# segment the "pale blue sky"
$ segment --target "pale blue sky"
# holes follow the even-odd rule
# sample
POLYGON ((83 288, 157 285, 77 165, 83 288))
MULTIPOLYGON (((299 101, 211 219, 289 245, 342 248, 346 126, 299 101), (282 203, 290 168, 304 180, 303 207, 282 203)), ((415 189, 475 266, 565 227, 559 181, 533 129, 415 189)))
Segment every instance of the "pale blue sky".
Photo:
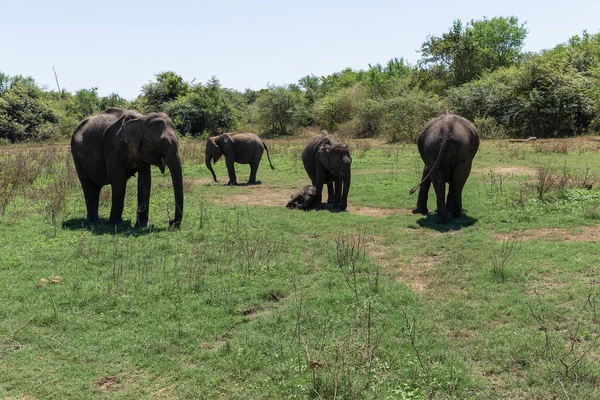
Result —
POLYGON ((600 31, 600 1, 584 0, 556 1, 499 0, 495 1, 457 0, 449 1, 329 1, 325 0, 285 1, 258 0, 252 1, 128 1, 4 0, 0 8, 0 72, 30 76, 42 85, 55 89, 52 66, 56 67, 61 86, 71 91, 98 86, 100 95, 116 92, 129 99, 136 98, 143 84, 152 80, 158 71, 173 70, 188 81, 205 82, 214 74, 219 78, 223 86, 240 90, 264 88, 269 82, 276 85, 291 83, 308 74, 325 75, 349 67, 356 69, 366 68, 368 64, 384 63, 392 57, 403 57, 413 64, 419 57, 417 50, 429 34, 438 36, 447 31, 455 19, 467 20, 499 16, 517 16, 529 29, 524 50, 535 51, 551 47, 586 29, 592 34, 600 31))

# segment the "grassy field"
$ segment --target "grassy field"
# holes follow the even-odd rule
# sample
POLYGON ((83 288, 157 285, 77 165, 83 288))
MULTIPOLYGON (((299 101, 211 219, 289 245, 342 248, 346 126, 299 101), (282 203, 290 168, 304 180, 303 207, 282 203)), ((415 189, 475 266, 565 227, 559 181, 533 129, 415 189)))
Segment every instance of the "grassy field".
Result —
MULTIPOLYGON (((407 193, 421 178, 422 164, 415 145, 390 145, 374 140, 352 140, 353 173, 348 212, 287 210, 284 206, 290 195, 309 182, 300 159, 303 140, 269 140, 274 172, 265 161, 257 173, 262 185, 226 187, 227 175, 223 160, 214 167, 221 183, 214 183, 203 164, 203 143, 185 142, 182 147, 185 187, 185 215, 180 231, 167 229, 174 202, 169 177, 154 169, 150 216, 155 226, 148 230, 133 229, 137 180, 129 181, 123 226, 86 226, 83 197, 67 147, 0 147, 0 398, 17 399, 137 398, 160 399, 184 398, 493 399, 588 399, 600 398, 600 142, 585 138, 518 143, 483 141, 463 194, 464 218, 436 227, 433 213, 426 217, 411 215, 417 197, 407 193)), ((107 186, 101 195, 101 215, 108 217, 111 191, 107 186)), ((238 182, 247 179, 249 166, 238 166, 238 182)), ((433 191, 428 208, 435 209, 433 191)))

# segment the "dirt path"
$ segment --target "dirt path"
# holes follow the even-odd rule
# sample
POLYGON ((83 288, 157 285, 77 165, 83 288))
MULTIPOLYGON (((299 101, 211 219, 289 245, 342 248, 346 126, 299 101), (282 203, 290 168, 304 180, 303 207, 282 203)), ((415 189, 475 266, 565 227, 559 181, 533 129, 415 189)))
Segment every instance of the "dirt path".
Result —
MULTIPOLYGON (((239 206, 240 205, 245 205, 253 207, 284 207, 292 195, 296 193, 298 189, 291 189, 271 188, 260 185, 246 187, 248 190, 241 193, 236 193, 224 198, 214 198, 213 201, 218 204, 239 206)), ((347 210, 351 213, 364 216, 377 217, 388 217, 392 215, 407 215, 411 214, 411 209, 403 209, 381 208, 366 206, 356 206, 349 202, 347 210)), ((192 184, 203 184, 212 182, 209 177, 205 179, 194 180, 192 184)))

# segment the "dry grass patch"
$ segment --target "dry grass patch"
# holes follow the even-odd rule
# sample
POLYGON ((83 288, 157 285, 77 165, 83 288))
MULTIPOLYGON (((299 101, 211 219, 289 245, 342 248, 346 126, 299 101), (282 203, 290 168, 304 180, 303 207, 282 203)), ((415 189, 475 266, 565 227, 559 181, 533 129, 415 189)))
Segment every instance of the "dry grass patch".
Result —
POLYGON ((497 167, 482 169, 478 169, 477 172, 482 173, 489 173, 491 172, 495 174, 507 176, 514 175, 535 175, 537 171, 533 168, 520 166, 512 166, 510 167, 497 167))
MULTIPOLYGON (((584 226, 577 229, 578 234, 565 228, 541 228, 524 230, 523 233, 522 240, 539 239, 543 240, 556 241, 577 242, 579 241, 600 242, 600 225, 593 226, 584 226)), ((495 241, 504 241, 509 240, 515 234, 508 232, 510 233, 500 233, 495 235, 495 241)))
POLYGON ((418 257, 412 258, 409 262, 403 261, 400 256, 396 254, 393 247, 382 243, 376 237, 374 240, 370 240, 365 243, 367 252, 374 262, 397 273, 396 280, 408 286, 415 292, 422 292, 432 287, 433 278, 429 274, 442 260, 441 254, 431 254, 424 257, 418 257))
POLYGON ((104 392, 113 392, 119 389, 120 385, 120 379, 115 376, 107 376, 98 378, 93 381, 93 385, 101 391, 104 392))

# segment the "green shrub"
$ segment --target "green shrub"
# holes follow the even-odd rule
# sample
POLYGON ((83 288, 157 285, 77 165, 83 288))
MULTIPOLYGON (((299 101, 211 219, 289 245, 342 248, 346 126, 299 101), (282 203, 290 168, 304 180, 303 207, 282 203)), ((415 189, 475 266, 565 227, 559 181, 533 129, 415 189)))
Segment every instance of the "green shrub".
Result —
POLYGON ((381 135, 391 142, 405 141, 408 142, 414 142, 428 121, 439 115, 444 108, 444 102, 436 95, 424 92, 418 89, 415 89, 404 94, 385 100, 385 112, 381 122, 381 135))
POLYGON ((303 93, 298 87, 294 86, 285 87, 281 86, 269 86, 268 88, 259 92, 256 102, 257 108, 257 121, 263 134, 270 136, 295 134, 301 127, 306 126, 309 119, 309 113, 303 93))
POLYGON ((448 93, 448 97, 454 111, 472 120, 479 118, 492 118, 499 124, 505 127, 512 136, 526 137, 530 136, 545 137, 572 135, 581 132, 589 127, 594 117, 593 101, 589 94, 593 81, 585 74, 580 72, 560 59, 537 56, 533 56, 520 67, 512 67, 500 69, 494 72, 485 74, 481 79, 452 89, 448 93))
POLYGON ((10 79, 10 83, 5 82, 1 83, 4 87, 0 95, 0 138, 13 143, 24 141, 47 140, 51 132, 41 128, 49 123, 56 123, 57 119, 42 91, 37 85, 33 79, 18 76, 10 79))
POLYGON ((477 129, 480 137, 483 139, 502 139, 508 137, 509 133, 505 126, 497 122, 494 118, 488 117, 476 117, 473 122, 477 129))

